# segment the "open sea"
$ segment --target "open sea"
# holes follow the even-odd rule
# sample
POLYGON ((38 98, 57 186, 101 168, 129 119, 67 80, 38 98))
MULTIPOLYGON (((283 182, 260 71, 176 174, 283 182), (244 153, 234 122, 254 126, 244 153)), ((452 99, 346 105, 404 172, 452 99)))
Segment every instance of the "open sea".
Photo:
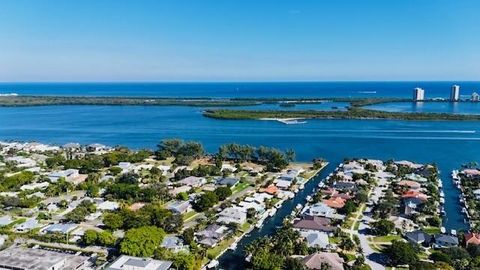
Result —
MULTIPOLYGON (((304 203, 305 199, 322 178, 329 174, 344 158, 359 157, 382 159, 410 160, 422 163, 437 163, 440 169, 446 197, 444 227, 458 230, 467 229, 458 199, 459 193, 451 181, 450 172, 465 163, 480 160, 480 121, 411 121, 389 120, 308 120, 306 124, 288 125, 270 121, 234 120, 220 120, 205 118, 200 107, 165 106, 161 107, 143 106, 44 106, 40 107, 0 107, 0 140, 18 140, 60 144, 75 142, 87 144, 96 142, 111 145, 123 145, 135 148, 153 148, 161 139, 174 137, 202 142, 208 151, 216 151, 221 144, 232 142, 254 145, 263 145, 295 150, 297 161, 308 161, 317 157, 326 158, 331 164, 294 199, 284 204, 274 217, 270 218, 262 229, 256 230, 239 242, 237 250, 227 252, 221 259, 221 266, 226 269, 242 269, 242 247, 256 237, 272 233, 286 215, 290 213, 297 203, 304 203)), ((0 94, 15 93, 22 95, 129 96, 182 97, 216 97, 221 98, 244 97, 411 97, 413 87, 425 88, 427 98, 448 97, 451 85, 455 83, 461 85, 461 95, 468 96, 474 91, 480 91, 480 82, 339 82, 309 83, 85 83, 0 83, 0 94)), ((480 107, 466 104, 457 104, 464 107, 421 107, 423 111, 480 113, 480 107)), ((375 109, 399 111, 419 111, 418 107, 407 104, 380 104, 375 109)), ((334 106, 340 109, 346 104, 328 104, 323 109, 334 106)))

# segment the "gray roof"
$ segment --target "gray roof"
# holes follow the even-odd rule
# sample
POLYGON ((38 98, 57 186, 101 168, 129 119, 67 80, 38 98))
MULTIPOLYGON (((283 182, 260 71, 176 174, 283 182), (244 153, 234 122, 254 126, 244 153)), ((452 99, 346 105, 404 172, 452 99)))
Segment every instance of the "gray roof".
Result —
POLYGON ((439 242, 447 243, 455 245, 458 245, 459 243, 458 238, 455 236, 443 234, 438 234, 433 237, 435 237, 435 241, 438 245, 439 242))
POLYGON ((239 181, 239 179, 227 177, 228 178, 222 178, 218 179, 216 183, 219 185, 223 185, 232 186, 238 183, 239 181))
POLYGON ((423 232, 424 231, 416 230, 418 231, 414 231, 405 233, 405 237, 408 241, 412 242, 417 243, 429 242, 431 240, 431 236, 430 235, 423 232))

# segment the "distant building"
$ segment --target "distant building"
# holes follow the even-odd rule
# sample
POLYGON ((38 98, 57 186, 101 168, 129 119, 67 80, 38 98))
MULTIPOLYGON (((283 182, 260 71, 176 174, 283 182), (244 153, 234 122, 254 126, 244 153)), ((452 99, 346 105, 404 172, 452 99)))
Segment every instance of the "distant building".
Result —
POLYGON ((33 249, 14 246, 0 252, 0 269, 32 270, 33 269, 51 269, 60 270, 75 269, 77 270, 86 269, 91 265, 89 257, 51 251, 40 249, 33 249))
POLYGON ((451 101, 458 101, 460 96, 460 86, 458 85, 453 85, 451 89, 450 98, 451 101))
POLYGON ((480 101, 480 95, 478 93, 474 92, 473 92, 471 96, 471 101, 477 102, 480 101))
POLYGON ((420 101, 424 100, 425 93, 424 89, 420 88, 418 88, 418 87, 414 89, 413 94, 413 100, 416 101, 420 101))

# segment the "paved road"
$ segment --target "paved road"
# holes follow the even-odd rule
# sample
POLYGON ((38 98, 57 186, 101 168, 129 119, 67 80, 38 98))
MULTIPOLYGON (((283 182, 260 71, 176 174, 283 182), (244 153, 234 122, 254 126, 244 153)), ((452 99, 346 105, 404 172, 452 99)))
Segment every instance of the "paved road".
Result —
POLYGON ((359 237, 360 241, 360 245, 363 251, 363 253, 365 257, 365 262, 374 270, 381 270, 385 269, 385 266, 380 263, 385 262, 386 258, 386 256, 372 249, 369 244, 368 237, 371 235, 368 235, 369 226, 363 223, 361 223, 359 227, 359 230, 354 233, 359 237))

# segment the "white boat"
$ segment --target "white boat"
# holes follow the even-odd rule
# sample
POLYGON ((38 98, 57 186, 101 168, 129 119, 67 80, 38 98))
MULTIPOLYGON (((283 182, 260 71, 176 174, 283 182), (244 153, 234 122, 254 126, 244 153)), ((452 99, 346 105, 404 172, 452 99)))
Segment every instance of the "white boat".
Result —
POLYGON ((440 229, 441 233, 445 234, 446 232, 446 231, 445 227, 441 227, 440 229))
POLYGON ((451 232, 452 235, 456 236, 457 234, 456 230, 452 229, 451 232))
POLYGON ((442 192, 444 191, 440 192, 440 197, 444 198, 445 196, 444 192, 442 192))
POLYGON ((270 217, 274 216, 277 211, 277 209, 275 208, 271 208, 273 209, 270 209, 269 215, 270 217))
POLYGON ((440 198, 440 203, 443 204, 445 203, 445 199, 444 198, 440 198))
POLYGON ((208 265, 207 263, 207 268, 209 269, 213 269, 217 267, 219 264, 220 263, 216 260, 212 260, 208 265))
POLYGON ((295 208, 298 210, 302 209, 303 206, 301 204, 297 204, 295 208))
POLYGON ((306 200, 309 202, 311 202, 313 199, 310 195, 306 197, 306 200))

